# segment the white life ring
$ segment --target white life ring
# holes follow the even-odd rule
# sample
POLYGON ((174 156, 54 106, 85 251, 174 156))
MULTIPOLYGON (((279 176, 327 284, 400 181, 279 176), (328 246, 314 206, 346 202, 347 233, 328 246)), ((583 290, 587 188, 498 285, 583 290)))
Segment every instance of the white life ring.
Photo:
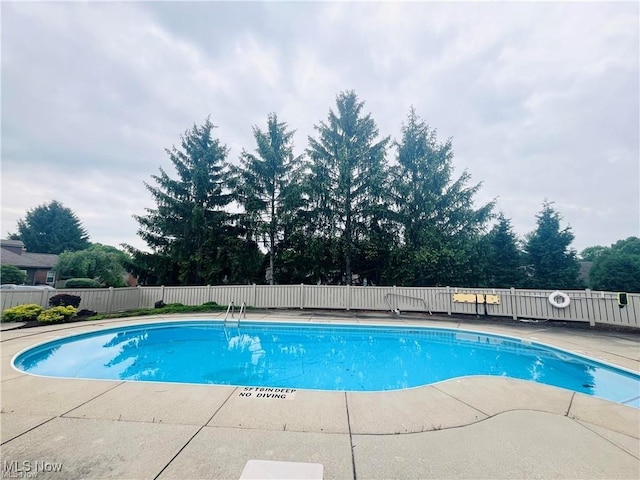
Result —
POLYGON ((549 302, 553 307, 561 309, 568 307, 570 303, 570 299, 568 295, 562 292, 558 291, 554 291, 554 292, 550 294, 548 298, 549 302))

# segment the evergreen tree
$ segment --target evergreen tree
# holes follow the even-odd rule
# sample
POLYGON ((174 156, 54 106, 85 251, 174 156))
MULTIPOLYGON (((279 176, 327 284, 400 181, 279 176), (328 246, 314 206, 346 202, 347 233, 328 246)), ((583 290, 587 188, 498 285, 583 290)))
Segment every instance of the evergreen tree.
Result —
POLYGON ((518 247, 518 240, 512 229, 511 223, 502 212, 498 215, 497 223, 492 229, 487 236, 487 260, 486 265, 487 275, 487 286, 497 288, 503 288, 518 287, 522 285, 524 277, 524 273, 522 264, 521 253, 518 247))
POLYGON ((89 236, 80 221, 72 210, 63 206, 60 202, 54 200, 49 203, 41 205, 29 211, 24 220, 20 219, 18 223, 18 234, 13 234, 9 237, 14 240, 21 240, 24 244, 27 251, 34 253, 40 253, 59 254, 65 251, 77 251, 89 247, 89 236))
MULTIPOLYGON (((353 91, 339 93, 336 99, 337 112, 330 110, 327 123, 321 122, 315 128, 318 134, 317 138, 309 137, 309 147, 307 151, 311 161, 308 183, 309 217, 315 237, 314 242, 319 251, 325 252, 322 261, 326 259, 327 252, 331 257, 334 268, 340 268, 346 282, 351 283, 356 246, 369 240, 371 228, 380 223, 386 194, 387 172, 385 166, 385 153, 389 138, 378 139, 378 129, 370 114, 363 115, 362 110, 364 105, 353 91)), ((325 275, 332 274, 325 270, 325 275)))
POLYGON ((276 277, 275 263, 277 248, 284 235, 286 227, 291 225, 300 203, 301 156, 293 156, 293 139, 294 131, 287 131, 287 123, 279 122, 276 113, 271 113, 268 117, 266 133, 254 126, 253 131, 257 146, 256 155, 243 151, 241 157, 241 166, 235 170, 237 184, 236 189, 239 202, 244 208, 251 225, 256 229, 268 250, 270 276, 268 280, 273 285, 276 277))
POLYGON ((528 276, 526 283, 528 287, 540 289, 568 289, 581 287, 578 277, 579 269, 576 253, 570 246, 574 238, 569 226, 561 230, 560 225, 561 217, 559 213, 553 209, 552 203, 545 200, 542 210, 537 216, 537 229, 528 235, 525 248, 528 276))
POLYGON ((402 242, 395 250, 394 282, 401 284, 424 285, 471 285, 479 282, 481 271, 479 259, 479 248, 480 236, 491 214, 494 202, 474 208, 473 198, 482 185, 466 186, 471 177, 466 171, 456 180, 452 180, 453 168, 453 151, 451 138, 442 144, 438 142, 436 132, 420 119, 412 107, 406 121, 402 127, 402 139, 397 143, 397 166, 394 172, 393 188, 396 214, 402 230, 402 242))
POLYGON ((157 250, 153 253, 141 251, 127 244, 123 244, 122 246, 132 259, 131 263, 127 266, 127 270, 136 276, 138 285, 179 285, 181 282, 179 265, 173 261, 169 255, 160 253, 157 250))
POLYGON ((256 243, 246 240, 235 216, 225 211, 232 200, 228 187, 227 147, 212 136, 213 125, 208 118, 202 126, 194 126, 181 137, 181 149, 174 147, 166 151, 178 175, 176 179, 172 178, 160 167, 160 175, 152 176, 158 186, 144 183, 156 202, 156 208, 146 209, 147 215, 135 217, 141 226, 138 233, 154 252, 152 258, 128 246, 128 251, 134 253, 135 260, 148 267, 154 267, 158 269, 147 276, 163 283, 177 282, 194 285, 246 282, 252 280, 257 273, 256 258, 259 254, 256 243))

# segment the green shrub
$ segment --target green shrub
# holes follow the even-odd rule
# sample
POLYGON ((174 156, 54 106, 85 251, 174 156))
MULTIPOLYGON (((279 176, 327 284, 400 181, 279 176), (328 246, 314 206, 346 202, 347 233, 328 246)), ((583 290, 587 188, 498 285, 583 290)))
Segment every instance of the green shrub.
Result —
POLYGON ((53 296, 49 300, 49 306, 53 307, 58 306, 72 306, 78 308, 81 301, 81 297, 73 295, 67 294, 58 294, 53 296))
POLYGON ((34 304, 24 304, 4 310, 2 314, 2 321, 10 322, 23 321, 33 321, 37 319, 44 309, 40 305, 34 304))
POLYGON ((92 279, 88 278, 74 278, 66 280, 65 288, 100 288, 100 284, 96 281, 92 279))
POLYGON ((17 284, 19 285, 25 283, 26 279, 26 273, 13 265, 2 264, 0 268, 0 279, 1 283, 6 284, 17 284))
POLYGON ((71 319, 77 315, 77 309, 72 306, 56 306, 44 311, 38 315, 37 320, 41 322, 47 323, 51 323, 62 322, 71 319))

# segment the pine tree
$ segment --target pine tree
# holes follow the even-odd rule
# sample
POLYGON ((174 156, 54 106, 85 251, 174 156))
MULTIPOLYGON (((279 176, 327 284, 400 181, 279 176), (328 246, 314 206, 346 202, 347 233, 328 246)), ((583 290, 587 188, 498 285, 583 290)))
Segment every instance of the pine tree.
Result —
POLYGON ((271 113, 268 117, 266 133, 254 125, 253 132, 257 146, 256 155, 243 151, 241 157, 241 165, 235 171, 237 185, 236 190, 239 201, 244 208, 248 218, 268 249, 270 275, 267 280, 273 285, 276 278, 276 253, 279 242, 283 239, 285 230, 292 222, 300 203, 300 189, 302 157, 293 155, 293 139, 294 131, 287 131, 287 123, 279 122, 276 113, 271 113))
POLYGON ((225 282, 247 282, 255 273, 259 253, 255 242, 248 242, 242 238, 243 232, 237 223, 236 217, 225 210, 233 200, 228 188, 229 176, 226 160, 228 148, 212 135, 213 126, 208 118, 202 126, 194 126, 181 137, 181 150, 175 147, 166 150, 179 178, 173 179, 160 167, 160 175, 152 175, 157 187, 144 182, 156 202, 156 208, 146 209, 147 215, 135 217, 141 226, 138 233, 153 251, 153 257, 134 251, 134 257, 140 264, 157 268, 158 272, 147 274, 158 281, 177 282, 184 284, 219 284, 225 282))
POLYGON ((512 229, 511 223, 502 212, 498 216, 497 223, 492 229, 487 236, 487 247, 488 247, 486 267, 487 271, 487 285, 496 288, 504 288, 517 287, 521 286, 524 278, 524 273, 522 264, 521 253, 518 247, 518 240, 512 229))
POLYGON ((541 211, 537 216, 537 229, 528 235, 525 248, 528 276, 526 283, 528 287, 540 289, 568 289, 581 287, 578 277, 579 269, 576 253, 570 246, 574 238, 571 228, 567 226, 562 231, 560 225, 561 215, 552 207, 552 203, 545 200, 541 211))
POLYGON ((366 241, 373 225, 378 223, 386 192, 387 172, 385 166, 385 155, 389 137, 378 139, 378 129, 370 114, 363 115, 362 110, 364 105, 353 91, 339 93, 336 99, 337 112, 330 110, 327 123, 321 122, 315 128, 318 134, 317 140, 309 136, 310 174, 308 178, 309 214, 320 250, 329 251, 333 259, 333 267, 341 269, 347 283, 352 282, 353 262, 357 245, 366 241))
POLYGON ((20 219, 18 223, 18 234, 11 234, 10 239, 21 240, 24 244, 27 251, 34 253, 40 253, 59 254, 65 251, 74 251, 86 249, 90 246, 88 234, 75 214, 71 209, 64 207, 62 203, 54 200, 49 203, 41 205, 29 211, 24 220, 20 219))
POLYGON ((480 269, 478 261, 480 236, 491 214, 494 202, 474 208, 473 198, 482 185, 466 186, 471 177, 466 171, 456 180, 452 181, 453 167, 453 151, 451 138, 440 144, 437 139, 437 132, 429 127, 411 107, 406 123, 402 127, 402 139, 396 143, 398 165, 394 172, 393 186, 395 209, 398 221, 402 227, 402 242, 396 249, 395 256, 397 265, 395 282, 402 284, 425 285, 470 285, 479 281, 480 269))

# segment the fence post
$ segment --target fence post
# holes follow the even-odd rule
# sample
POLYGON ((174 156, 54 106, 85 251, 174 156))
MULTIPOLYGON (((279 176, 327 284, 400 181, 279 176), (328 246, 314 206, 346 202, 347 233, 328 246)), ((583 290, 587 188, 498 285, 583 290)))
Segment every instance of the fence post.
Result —
POLYGON ((447 313, 450 317, 452 314, 452 299, 449 286, 446 287, 447 303, 447 313))
POLYGON ((391 303, 391 309, 397 311, 398 309, 398 305, 397 288, 395 284, 393 286, 393 300, 391 303))
POLYGON ((106 312, 107 314, 111 313, 111 308, 113 292, 113 287, 109 287, 109 290, 107 299, 106 312))
POLYGON ((636 307, 636 300, 639 296, 632 294, 631 293, 628 297, 630 301, 627 307, 627 308, 631 308, 632 311, 631 318, 634 322, 631 326, 636 327, 636 328, 640 327, 640 312, 637 312, 636 307))
POLYGON ((350 290, 351 285, 349 284, 348 283, 346 287, 347 289, 347 295, 346 306, 346 310, 348 311, 350 310, 351 300, 351 288, 350 290))
POLYGON ((512 316, 513 320, 518 320, 518 311, 517 307, 518 303, 516 300, 515 295, 516 295, 515 288, 511 286, 510 291, 511 300, 512 316))
POLYGON ((304 283, 301 283, 300 286, 300 292, 299 303, 300 307, 299 307, 301 310, 304 309, 304 283))
POLYGON ((595 312, 593 306, 592 294, 591 290, 587 288, 586 290, 585 288, 586 297, 585 301, 586 305, 587 313, 588 320, 591 327, 595 327, 596 323, 595 322, 595 312))
POLYGON ((252 295, 253 299, 252 302, 252 306, 255 308, 257 308, 257 286, 254 282, 252 285, 252 295))
POLYGON ((42 307, 46 309, 48 305, 48 301, 49 293, 48 289, 43 289, 42 291, 41 300, 40 302, 42 307))
POLYGON ((142 290, 140 285, 137 285, 136 287, 138 294, 137 308, 139 309, 141 308, 142 298, 142 290))
POLYGON ((163 303, 164 301, 165 286, 163 284, 161 287, 161 299, 160 299, 163 303))

